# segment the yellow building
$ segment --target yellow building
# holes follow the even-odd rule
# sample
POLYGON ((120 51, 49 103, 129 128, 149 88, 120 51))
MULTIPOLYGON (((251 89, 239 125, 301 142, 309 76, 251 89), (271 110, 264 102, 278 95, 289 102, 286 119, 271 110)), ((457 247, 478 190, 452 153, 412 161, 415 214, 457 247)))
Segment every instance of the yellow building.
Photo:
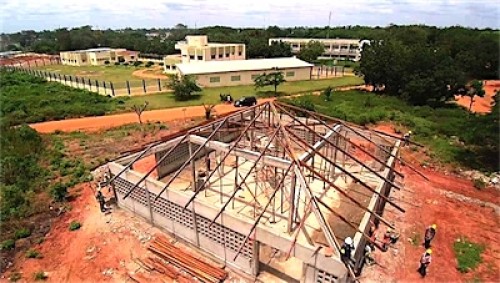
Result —
POLYGON ((91 48, 93 49, 60 52, 60 58, 63 65, 81 66, 94 65, 104 65, 107 60, 110 64, 114 64, 116 62, 132 62, 137 60, 139 52, 135 51, 131 51, 124 49, 98 48, 91 48))
POLYGON ((177 69, 175 65, 180 63, 203 62, 218 61, 241 60, 246 60, 246 51, 245 44, 235 43, 209 43, 207 35, 193 35, 191 36, 186 36, 186 40, 178 42, 175 46, 175 50, 180 50, 180 54, 174 55, 169 55, 164 58, 164 69, 166 73, 176 73, 177 69))
POLYGON ((180 75, 190 75, 195 76, 198 85, 208 87, 217 86, 254 85, 254 79, 258 76, 264 73, 274 72, 277 70, 282 72, 286 81, 292 81, 307 80, 311 79, 311 74, 313 65, 293 57, 288 58, 255 59, 245 60, 218 61, 202 62, 194 62, 177 64, 177 68, 180 75))

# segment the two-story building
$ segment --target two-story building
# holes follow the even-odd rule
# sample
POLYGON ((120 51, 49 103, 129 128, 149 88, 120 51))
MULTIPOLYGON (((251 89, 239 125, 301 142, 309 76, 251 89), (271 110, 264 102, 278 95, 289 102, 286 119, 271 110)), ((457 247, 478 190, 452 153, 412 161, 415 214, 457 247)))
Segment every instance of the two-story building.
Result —
POLYGON ((218 61, 241 60, 246 60, 246 55, 245 44, 235 43, 209 43, 207 35, 193 35, 189 36, 186 36, 185 41, 178 42, 175 46, 175 50, 180 50, 180 54, 173 55, 169 55, 164 58, 164 69, 166 73, 173 73, 177 72, 176 65, 180 63, 201 62, 218 61))
POLYGON ((318 59, 325 59, 330 58, 340 60, 344 60, 359 61, 361 57, 361 51, 364 44, 369 44, 369 40, 351 39, 340 39, 336 38, 328 39, 323 38, 319 39, 311 38, 269 38, 269 46, 274 42, 283 42, 288 43, 291 47, 292 53, 297 54, 311 41, 315 41, 319 42, 324 45, 324 50, 323 54, 318 59))

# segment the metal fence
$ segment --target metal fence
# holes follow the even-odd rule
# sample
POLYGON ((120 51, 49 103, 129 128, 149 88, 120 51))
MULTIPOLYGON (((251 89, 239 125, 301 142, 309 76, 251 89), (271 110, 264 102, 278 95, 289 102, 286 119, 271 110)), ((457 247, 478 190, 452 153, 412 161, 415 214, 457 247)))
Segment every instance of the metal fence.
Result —
POLYGON ((48 81, 61 83, 61 84, 79 89, 83 89, 103 95, 118 96, 123 96, 138 95, 168 91, 166 87, 167 83, 167 80, 156 79, 136 80, 117 82, 107 81, 69 75, 40 70, 15 66, 4 66, 3 69, 21 72, 45 79, 48 81))

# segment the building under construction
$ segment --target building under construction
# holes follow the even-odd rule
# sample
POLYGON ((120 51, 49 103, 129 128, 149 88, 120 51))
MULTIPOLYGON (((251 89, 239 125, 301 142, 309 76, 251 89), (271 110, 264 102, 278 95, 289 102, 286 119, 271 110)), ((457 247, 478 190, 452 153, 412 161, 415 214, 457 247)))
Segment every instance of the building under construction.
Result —
POLYGON ((261 272, 273 274, 287 281, 314 282, 344 282, 352 280, 363 264, 365 244, 369 241, 368 231, 373 224, 383 223, 390 227, 394 225, 382 217, 384 206, 390 205, 403 212, 389 197, 391 190, 401 188, 394 180, 402 175, 394 169, 400 141, 389 140, 372 132, 329 117, 278 102, 270 102, 241 110, 170 137, 166 140, 152 144, 140 151, 127 155, 107 164, 118 206, 139 215, 156 226, 202 250, 231 268, 257 278, 261 272), (351 266, 340 260, 340 245, 347 236, 355 240, 351 266), (145 170, 136 170, 141 162, 154 157, 155 162, 145 170))

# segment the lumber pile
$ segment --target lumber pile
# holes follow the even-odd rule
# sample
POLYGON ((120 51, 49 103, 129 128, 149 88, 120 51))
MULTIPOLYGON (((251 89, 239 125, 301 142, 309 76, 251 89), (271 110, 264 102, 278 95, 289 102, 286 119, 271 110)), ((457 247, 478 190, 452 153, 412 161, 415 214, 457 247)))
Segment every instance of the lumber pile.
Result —
MULTIPOLYGON (((211 265, 187 253, 181 249, 172 245, 165 236, 157 235, 155 239, 151 243, 148 248, 152 252, 162 259, 174 265, 203 282, 214 282, 212 283, 222 282, 228 275, 226 271, 220 268, 211 265)), ((174 276, 175 275, 172 271, 173 268, 164 264, 160 259, 147 261, 147 264, 153 266, 155 270, 163 271, 165 275, 174 279, 170 275, 174 276)), ((175 277, 181 281, 186 282, 184 278, 175 277)))

